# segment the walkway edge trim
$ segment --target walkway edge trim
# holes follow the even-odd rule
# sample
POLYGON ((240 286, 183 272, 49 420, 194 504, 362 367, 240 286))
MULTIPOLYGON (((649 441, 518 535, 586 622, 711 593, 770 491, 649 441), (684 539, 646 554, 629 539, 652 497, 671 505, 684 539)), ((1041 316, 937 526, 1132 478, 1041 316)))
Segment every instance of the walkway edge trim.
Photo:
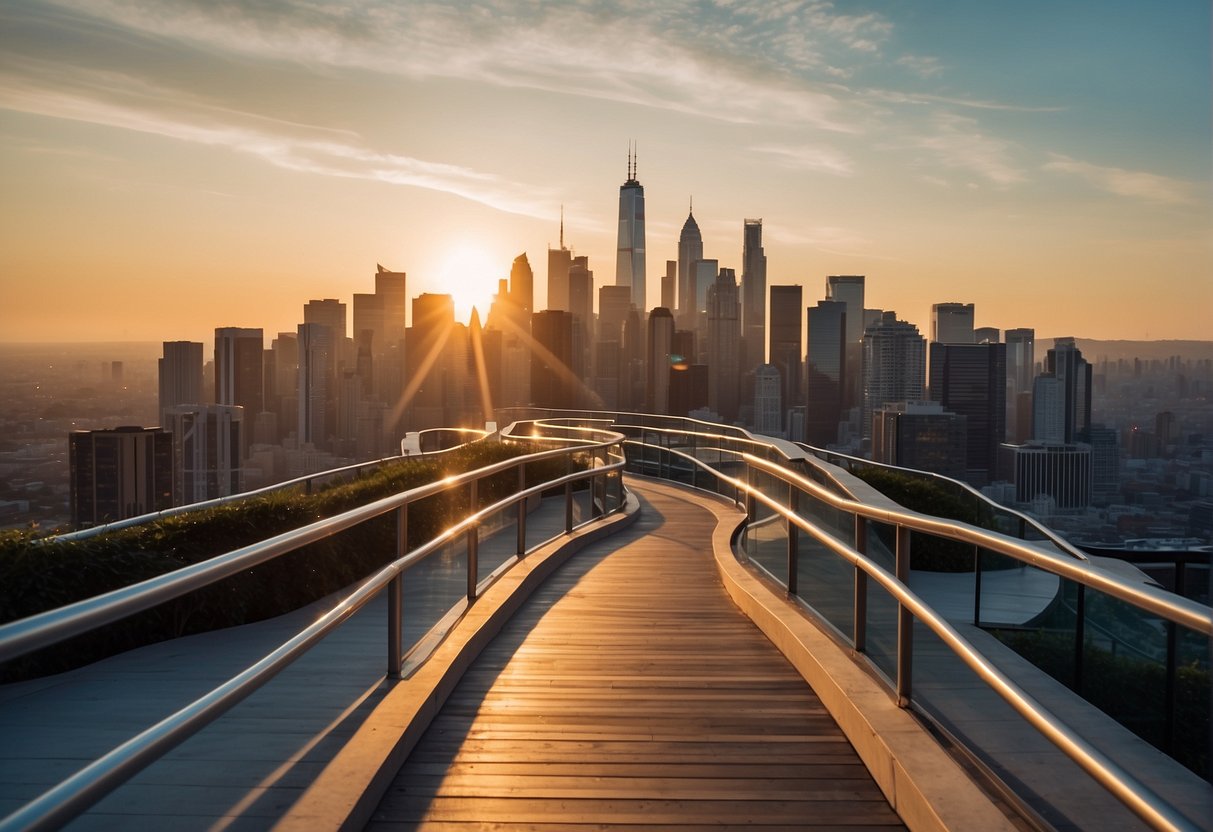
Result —
POLYGON ((527 555, 500 577, 471 606, 420 668, 408 678, 397 682, 306 791, 273 827, 274 832, 313 832, 317 830, 363 830, 405 760, 469 667, 519 608, 553 571, 584 547, 631 525, 639 516, 640 506, 636 497, 628 491, 623 511, 568 534, 527 555))

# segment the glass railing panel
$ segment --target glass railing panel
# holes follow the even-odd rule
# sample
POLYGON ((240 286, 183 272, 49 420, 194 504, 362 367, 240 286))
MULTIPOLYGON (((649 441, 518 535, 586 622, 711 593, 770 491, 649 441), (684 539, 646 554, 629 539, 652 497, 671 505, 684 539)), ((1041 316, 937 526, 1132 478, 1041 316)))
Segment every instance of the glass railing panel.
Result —
POLYGON ((1172 735, 1174 739, 1171 756, 1191 770, 1208 780, 1213 774, 1210 742, 1213 737, 1210 702, 1213 697, 1210 680, 1210 640, 1203 635, 1177 626, 1174 692, 1174 717, 1172 735))
MULTIPOLYGON (((1137 822, 1110 795, 1015 711, 926 626, 916 620, 914 627, 914 643, 912 696, 915 707, 946 730, 1051 825, 1058 829, 1084 826, 1074 814, 1075 805, 1098 806, 1104 824, 1137 828, 1137 822)), ((972 638, 971 628, 961 628, 961 634, 972 638)), ((990 654, 989 644, 981 652, 990 654)))
POLYGON ((593 506, 593 493, 587 481, 573 484, 572 501, 573 528, 575 528, 594 519, 593 506))
POLYGON ((869 580, 867 586, 866 653, 875 666, 892 684, 896 678, 897 632, 897 614, 899 606, 895 599, 876 582, 869 580))
POLYGON ((516 504, 493 513, 482 520, 479 530, 477 583, 481 582, 517 554, 517 527, 518 509, 516 504))
MULTIPOLYGON (((996 567, 1011 559, 983 551, 982 562, 981 622, 983 627, 1009 648, 1070 688, 1077 689, 1080 682, 1080 650, 1081 640, 1078 611, 1083 590, 1078 583, 1045 574, 1057 584, 1053 598, 1040 607, 1044 597, 1033 595, 1034 603, 1026 610, 1007 603, 999 604, 999 598, 993 591, 996 581, 992 579, 1002 572, 1009 576, 1011 571, 988 568, 992 564, 996 567), (987 598, 987 586, 991 592, 987 598)), ((1034 568, 1024 566, 1024 582, 1033 583, 1043 579, 1034 568)))
POLYGON ((1168 720, 1167 628, 1160 618, 1098 591, 1087 589, 1084 610, 1083 649, 1079 691, 1086 699, 1140 737, 1168 753, 1173 739, 1168 720))
MULTIPOLYGON (((973 614, 981 626, 1016 631, 1035 631, 1055 640, 1059 638, 1072 644, 1076 625, 1077 593, 1076 585, 1042 569, 1027 565, 1019 560, 982 548, 978 560, 980 574, 974 581, 978 593, 973 606, 973 614)), ((1070 685, 1069 675, 1061 680, 1070 685)))
POLYGON ((445 544, 429 557, 403 574, 403 644, 406 653, 455 605, 467 597, 467 580, 466 539, 462 536, 445 544))
MULTIPOLYGON (((786 582, 787 562, 787 524, 784 518, 760 500, 754 498, 751 502, 753 513, 746 528, 745 539, 745 552, 751 560, 761 565, 782 583, 786 582)), ((751 469, 749 473, 749 484, 764 494, 779 497, 781 487, 786 490, 786 486, 774 477, 757 469, 751 469)))
POLYGON ((798 576, 797 595, 827 621, 848 638, 853 638, 854 586, 854 567, 808 533, 800 529, 797 542, 797 558, 798 576))

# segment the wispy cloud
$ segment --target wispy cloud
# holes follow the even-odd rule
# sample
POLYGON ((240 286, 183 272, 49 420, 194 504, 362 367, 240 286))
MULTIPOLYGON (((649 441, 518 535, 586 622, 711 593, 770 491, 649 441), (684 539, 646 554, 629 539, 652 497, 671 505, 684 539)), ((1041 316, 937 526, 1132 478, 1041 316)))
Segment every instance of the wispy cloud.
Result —
POLYGON ((1050 161, 1043 165, 1043 170, 1067 174, 1079 177, 1095 187, 1112 194, 1138 199, 1157 204, 1183 206, 1199 204, 1200 200, 1195 186, 1190 182, 1147 172, 1096 165, 1059 154, 1050 154, 1050 161))
POLYGON ((922 78, 929 78, 937 76, 943 72, 943 67, 939 59, 933 56, 914 55, 906 54, 896 60, 896 64, 907 69, 922 78))
POLYGON ((944 105, 969 109, 1032 113, 1060 112, 1067 108, 1050 105, 1026 105, 953 96, 945 96, 922 92, 911 93, 884 89, 870 89, 862 92, 863 98, 883 103, 917 105, 944 105))
POLYGON ((697 3, 637 3, 624 16, 611 4, 594 2, 545 5, 364 2, 324 7, 300 2, 215 4, 184 0, 55 0, 63 6, 136 32, 259 59, 423 78, 445 77, 507 87, 526 88, 677 111, 726 122, 807 124, 821 129, 850 132, 856 129, 827 87, 787 73, 789 65, 803 69, 824 64, 816 44, 861 49, 889 27, 874 15, 850 16, 836 13, 825 3, 741 4, 720 9, 717 16, 699 14, 697 3), (772 41, 772 33, 781 34, 783 47, 772 41))
POLYGON ((1026 178, 1022 169, 1012 160, 1012 144, 1006 140, 985 133, 975 119, 946 112, 937 112, 931 120, 931 132, 914 140, 914 146, 932 152, 934 165, 969 171, 999 186, 1007 186, 1021 182, 1026 178))
POLYGON ((176 90, 172 108, 140 106, 142 100, 166 101, 168 90, 156 94, 143 80, 131 79, 124 90, 122 75, 110 74, 104 78, 104 86, 114 94, 107 100, 97 95, 97 76, 82 79, 81 90, 39 87, 28 80, 0 74, 0 108, 151 134, 254 156, 282 169, 324 176, 359 179, 424 188, 460 196, 506 212, 549 219, 557 196, 533 185, 510 182, 492 173, 375 150, 361 143, 357 135, 349 131, 329 129, 271 119, 186 99, 176 90))
POLYGON ((759 145, 749 148, 753 152, 766 155, 779 165, 791 169, 828 173, 847 177, 853 173, 853 162, 846 154, 829 147, 802 145, 790 146, 768 145, 759 145))

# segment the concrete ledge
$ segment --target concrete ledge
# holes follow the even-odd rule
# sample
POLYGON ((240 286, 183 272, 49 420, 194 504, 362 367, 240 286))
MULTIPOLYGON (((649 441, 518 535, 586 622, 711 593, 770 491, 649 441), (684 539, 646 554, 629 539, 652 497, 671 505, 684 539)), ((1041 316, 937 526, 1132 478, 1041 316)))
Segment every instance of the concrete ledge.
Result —
POLYGON ((561 538, 526 556, 496 581, 475 601, 428 659, 407 679, 397 682, 321 774, 273 828, 282 832, 364 828, 401 766, 461 678, 480 653, 537 587, 573 554, 589 544, 629 526, 639 515, 639 502, 629 492, 623 512, 561 538))
MULTIPOLYGON (((741 517, 730 499, 713 500, 710 493, 695 492, 704 497, 701 504, 715 512, 718 522, 713 538, 714 555, 724 585, 731 598, 785 656, 811 686, 850 741, 897 813, 911 830, 1015 831, 1018 827, 911 714, 896 706, 889 692, 855 663, 850 654, 825 634, 785 597, 740 563, 732 552, 731 539, 741 517)), ((687 490, 646 479, 646 486, 686 495, 687 490)))

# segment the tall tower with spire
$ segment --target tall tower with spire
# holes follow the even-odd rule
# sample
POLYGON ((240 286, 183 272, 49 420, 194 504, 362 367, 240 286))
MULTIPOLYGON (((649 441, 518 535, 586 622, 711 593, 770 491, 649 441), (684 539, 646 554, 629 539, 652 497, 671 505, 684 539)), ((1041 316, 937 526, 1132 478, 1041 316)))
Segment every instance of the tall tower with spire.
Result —
POLYGON ((636 178, 636 154, 634 146, 629 146, 627 180, 620 187, 619 212, 619 225, 616 272, 616 285, 631 286, 631 301, 642 314, 646 311, 645 248, 645 220, 643 187, 636 178))
POLYGON ((565 245, 564 238, 564 215, 562 204, 560 218, 560 240, 558 249, 548 248, 548 281, 547 308, 566 311, 570 311, 569 290, 569 277, 573 254, 565 245))
POLYGON ((703 258, 703 241, 701 233, 693 214, 693 202, 680 234, 678 250, 677 305, 677 321, 679 326, 684 329, 692 328, 695 314, 695 281, 696 263, 703 258))

